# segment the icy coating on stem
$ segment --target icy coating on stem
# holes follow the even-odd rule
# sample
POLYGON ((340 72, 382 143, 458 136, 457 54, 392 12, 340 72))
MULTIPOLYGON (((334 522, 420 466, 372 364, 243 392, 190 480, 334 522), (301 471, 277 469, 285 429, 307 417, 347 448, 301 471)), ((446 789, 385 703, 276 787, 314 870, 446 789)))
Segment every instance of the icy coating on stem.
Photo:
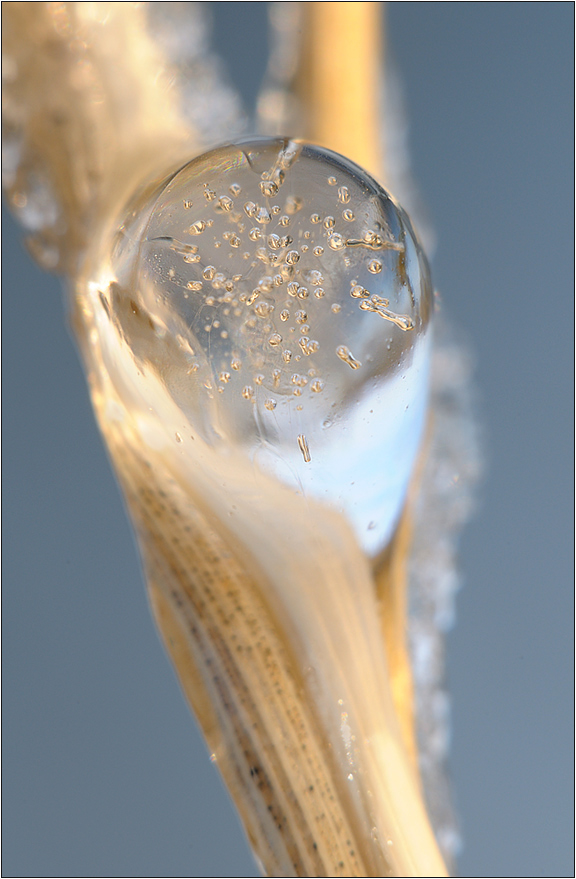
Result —
MULTIPOLYGON (((192 161, 151 193, 133 203, 115 244, 110 263, 111 279, 100 291, 110 315, 145 371, 156 370, 196 436, 226 455, 231 446, 242 449, 248 462, 304 495, 325 502, 348 517, 363 548, 373 556, 387 544, 400 514, 423 429, 427 400, 431 293, 427 264, 406 216, 389 195, 360 168, 330 151, 288 140, 263 138, 220 147, 192 161), (144 339, 145 318, 163 356, 159 358, 144 339)), ((191 442, 188 429, 173 441, 191 442)))

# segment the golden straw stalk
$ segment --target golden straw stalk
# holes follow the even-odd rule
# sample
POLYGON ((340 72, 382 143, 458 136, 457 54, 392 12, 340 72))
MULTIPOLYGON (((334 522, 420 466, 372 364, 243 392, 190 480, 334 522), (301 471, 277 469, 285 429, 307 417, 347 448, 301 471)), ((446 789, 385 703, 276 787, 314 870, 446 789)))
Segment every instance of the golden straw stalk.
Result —
POLYGON ((23 145, 7 178, 7 198, 30 233, 30 246, 41 263, 66 275, 75 330, 96 415, 138 536, 153 613, 182 686, 237 807, 261 870, 268 876, 446 876, 447 870, 428 817, 418 766, 419 748, 408 645, 408 562, 418 535, 413 520, 434 428, 426 430, 432 306, 426 260, 405 214, 376 181, 393 176, 384 157, 381 114, 384 87, 381 8, 379 3, 278 4, 274 10, 276 32, 282 36, 260 104, 262 127, 279 137, 213 146, 236 137, 242 122, 231 88, 202 74, 211 60, 205 40, 192 40, 203 26, 201 5, 128 3, 12 3, 4 6, 4 61, 15 73, 6 87, 5 132, 23 145))

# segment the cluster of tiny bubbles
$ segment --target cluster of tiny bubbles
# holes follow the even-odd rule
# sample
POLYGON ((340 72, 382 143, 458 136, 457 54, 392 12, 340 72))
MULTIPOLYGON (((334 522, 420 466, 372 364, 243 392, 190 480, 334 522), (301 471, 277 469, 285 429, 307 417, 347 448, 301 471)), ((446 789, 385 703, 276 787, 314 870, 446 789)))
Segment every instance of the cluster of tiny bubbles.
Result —
MULTIPOLYGON (((140 221, 137 245, 119 252, 114 269, 120 288, 131 280, 131 295, 164 349, 157 359, 162 381, 197 431, 214 443, 234 443, 248 452, 250 459, 297 488, 344 508, 370 544, 382 539, 399 507, 398 497, 392 504, 382 494, 404 492, 424 421, 431 293, 426 260, 405 214, 389 194, 358 166, 331 151, 287 139, 260 138, 220 147, 195 159, 160 185, 137 211, 147 222, 140 221), (377 472, 396 468, 393 491, 375 484, 391 482, 377 472), (386 513, 373 509, 378 505, 395 509, 386 513), (334 472, 344 475, 334 486, 334 472)), ((126 240, 135 240, 126 223, 126 240)), ((136 337, 126 328, 125 337, 136 337)))

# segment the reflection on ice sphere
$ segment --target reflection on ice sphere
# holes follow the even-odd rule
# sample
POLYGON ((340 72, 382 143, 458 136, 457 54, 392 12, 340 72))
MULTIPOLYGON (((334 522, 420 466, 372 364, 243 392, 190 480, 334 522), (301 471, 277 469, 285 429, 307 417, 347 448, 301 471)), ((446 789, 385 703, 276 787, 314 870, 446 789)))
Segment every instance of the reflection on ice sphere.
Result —
POLYGON ((345 512, 365 550, 373 555, 384 546, 397 522, 421 439, 425 416, 430 338, 431 292, 427 263, 405 214, 385 191, 358 166, 327 150, 285 139, 256 139, 223 146, 197 158, 134 202, 117 238, 112 256, 113 281, 104 294, 107 309, 143 374, 155 374, 191 427, 174 441, 185 442, 191 436, 225 456, 231 447, 242 450, 247 461, 300 492, 345 512))

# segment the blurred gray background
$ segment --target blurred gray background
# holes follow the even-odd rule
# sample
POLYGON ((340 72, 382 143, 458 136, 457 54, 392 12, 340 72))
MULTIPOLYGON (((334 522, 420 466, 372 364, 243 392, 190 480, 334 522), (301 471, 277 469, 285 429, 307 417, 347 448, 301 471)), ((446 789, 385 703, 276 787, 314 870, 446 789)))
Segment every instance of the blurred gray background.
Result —
MULTIPOLYGON (((412 165, 439 239, 433 273, 447 310, 464 330, 474 353, 487 468, 478 511, 462 538, 460 557, 465 583, 457 602, 457 625, 449 639, 448 674, 453 703, 452 771, 464 841, 459 874, 467 877, 572 876, 572 637, 573 177, 573 3, 392 3, 388 8, 388 37, 403 78, 411 128, 412 165)), ((74 345, 66 328, 59 281, 40 272, 22 250, 18 230, 5 213, 3 245, 4 535, 3 595, 4 673, 4 876, 88 877, 93 876, 257 876, 257 871, 217 773, 192 722, 150 618, 132 535, 92 414, 74 345)), ((254 102, 265 59, 265 3, 217 3, 215 10, 216 40, 249 104, 254 102)))

